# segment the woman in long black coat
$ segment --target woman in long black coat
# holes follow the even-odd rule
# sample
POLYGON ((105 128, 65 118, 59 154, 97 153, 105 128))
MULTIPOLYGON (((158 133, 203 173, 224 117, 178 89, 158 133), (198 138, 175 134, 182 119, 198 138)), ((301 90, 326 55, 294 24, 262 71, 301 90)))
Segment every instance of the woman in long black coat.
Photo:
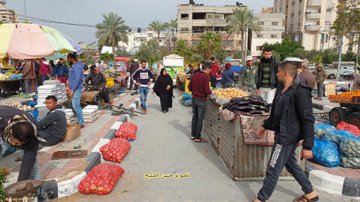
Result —
POLYGON ((160 97, 161 107, 161 108, 164 113, 168 112, 168 108, 172 108, 173 88, 173 82, 172 78, 168 75, 165 68, 162 68, 160 74, 157 79, 153 89, 154 89, 154 92, 160 97))

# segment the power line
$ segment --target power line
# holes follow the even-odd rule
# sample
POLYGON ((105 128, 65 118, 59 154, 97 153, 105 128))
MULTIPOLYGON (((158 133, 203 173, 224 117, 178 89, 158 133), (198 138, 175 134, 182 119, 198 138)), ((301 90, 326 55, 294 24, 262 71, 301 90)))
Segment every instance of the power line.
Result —
POLYGON ((28 20, 38 22, 42 22, 58 24, 68 25, 81 27, 96 28, 96 25, 85 24, 75 23, 71 23, 62 21, 58 21, 46 19, 36 17, 26 16, 20 14, 17 16, 20 16, 22 20, 28 20))

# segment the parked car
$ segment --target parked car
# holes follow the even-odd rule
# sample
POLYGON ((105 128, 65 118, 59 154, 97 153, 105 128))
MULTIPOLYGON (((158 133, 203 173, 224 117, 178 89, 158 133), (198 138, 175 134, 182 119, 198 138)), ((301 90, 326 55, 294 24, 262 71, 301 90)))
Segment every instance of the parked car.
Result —
MULTIPOLYGON (((354 76, 356 72, 354 67, 352 66, 341 66, 340 71, 340 76, 346 79, 349 78, 354 77, 354 76)), ((326 74, 328 75, 327 78, 330 79, 335 79, 337 75, 337 68, 325 68, 326 74)))

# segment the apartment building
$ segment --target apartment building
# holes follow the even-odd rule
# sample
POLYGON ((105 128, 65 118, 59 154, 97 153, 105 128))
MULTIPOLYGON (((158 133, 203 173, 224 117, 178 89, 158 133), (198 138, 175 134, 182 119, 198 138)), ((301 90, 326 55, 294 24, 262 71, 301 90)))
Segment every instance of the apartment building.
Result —
POLYGON ((195 4, 194 1, 190 0, 188 4, 181 4, 177 6, 177 19, 178 29, 177 38, 185 40, 194 45, 195 45, 199 42, 199 38, 204 32, 209 31, 214 31, 219 33, 222 39, 224 48, 227 50, 240 50, 240 45, 241 39, 239 35, 230 35, 226 32, 226 28, 228 24, 228 18, 232 15, 234 10, 245 6, 240 3, 236 2, 236 5, 214 6, 209 6, 202 4, 195 4))
MULTIPOLYGON (((305 50, 310 50, 314 49, 319 50, 337 48, 337 42, 336 37, 331 34, 330 29, 331 25, 336 18, 336 7, 338 3, 338 0, 274 0, 274 13, 281 13, 285 14, 285 35, 289 36, 296 41, 300 42, 304 46, 305 50)), ((348 41, 345 37, 344 42, 343 53, 349 50, 348 41)))
POLYGON ((17 20, 16 14, 14 10, 10 10, 6 8, 6 1, 4 0, 0 0, 0 21, 3 23, 15 23, 17 20))
POLYGON ((251 55, 253 56, 260 57, 262 53, 264 43, 273 44, 279 42, 280 44, 282 40, 282 36, 285 31, 284 22, 285 24, 285 15, 281 13, 273 13, 273 9, 274 8, 271 7, 267 8, 263 8, 260 14, 255 14, 255 15, 258 19, 257 24, 261 25, 262 29, 259 33, 254 33, 256 32, 251 33, 251 55))
MULTIPOLYGON (((146 43, 150 40, 158 40, 158 37, 157 32, 150 30, 147 28, 133 28, 129 30, 128 37, 128 43, 119 42, 119 46, 126 49, 126 51, 132 54, 135 54, 137 50, 138 50, 142 43, 146 43)), ((163 31, 160 34, 159 46, 168 46, 171 40, 175 40, 176 35, 174 32, 174 34, 168 31, 163 31)))

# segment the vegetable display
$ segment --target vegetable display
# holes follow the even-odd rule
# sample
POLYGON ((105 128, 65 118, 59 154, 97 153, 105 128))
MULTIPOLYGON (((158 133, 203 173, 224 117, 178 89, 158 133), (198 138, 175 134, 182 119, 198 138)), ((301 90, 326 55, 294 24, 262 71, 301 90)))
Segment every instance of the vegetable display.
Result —
POLYGON ((314 147, 312 148, 314 156, 314 160, 322 165, 329 167, 335 167, 340 165, 340 156, 338 151, 337 144, 333 142, 316 138, 314 142, 314 147))
POLYGON ((114 138, 108 143, 100 148, 100 152, 101 152, 104 159, 108 161, 111 161, 120 163, 127 154, 131 148, 131 146, 129 142, 125 139, 121 138, 114 138))
POLYGON ((360 103, 360 91, 358 90, 359 91, 344 92, 340 94, 336 95, 329 95, 329 99, 331 102, 346 103, 360 103))
POLYGON ((270 109, 266 102, 259 96, 251 95, 252 96, 248 96, 239 98, 235 98, 231 99, 228 103, 225 103, 222 107, 222 109, 227 109, 233 112, 246 112, 250 114, 259 114, 268 113, 270 109))
POLYGON ((126 123, 121 124, 119 128, 115 134, 116 137, 119 138, 123 138, 129 140, 135 140, 136 138, 137 127, 134 123, 128 122, 124 122, 126 123))
POLYGON ((340 147, 341 153, 349 157, 356 157, 360 158, 360 138, 346 138, 342 140, 341 139, 340 147))
POLYGON ((87 194, 92 194, 105 195, 110 193, 113 189, 117 183, 119 178, 123 175, 124 171, 122 167, 116 165, 110 164, 99 164, 90 170, 90 171, 83 180, 79 183, 78 188, 80 192, 80 193, 87 194))
POLYGON ((341 121, 341 122, 337 124, 336 129, 339 130, 346 130, 350 132, 356 136, 360 136, 360 129, 356 126, 348 123, 344 121, 341 121))
POLYGON ((341 159, 341 165, 346 168, 360 169, 360 157, 352 157, 342 156, 341 159))
POLYGON ((218 98, 222 98, 229 99, 240 97, 249 96, 250 94, 249 92, 234 88, 227 88, 223 89, 216 89, 212 91, 214 95, 218 98))

